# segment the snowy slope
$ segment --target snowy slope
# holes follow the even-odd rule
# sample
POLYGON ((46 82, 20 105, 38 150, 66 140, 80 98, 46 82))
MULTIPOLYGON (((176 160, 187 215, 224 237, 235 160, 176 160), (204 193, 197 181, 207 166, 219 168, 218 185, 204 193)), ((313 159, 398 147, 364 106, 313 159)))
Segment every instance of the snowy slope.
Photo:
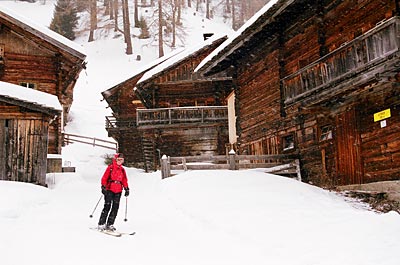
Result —
MULTIPOLYGON (((267 264, 280 265, 398 265, 400 258, 400 217, 397 213, 379 214, 368 210, 364 205, 347 201, 339 195, 293 180, 265 173, 261 170, 225 171, 196 171, 180 172, 172 178, 161 180, 159 172, 149 174, 134 168, 127 169, 132 194, 128 199, 122 198, 120 211, 115 224, 119 230, 128 232, 137 231, 136 235, 117 238, 98 233, 88 228, 96 226, 103 202, 94 212, 94 218, 88 218, 101 196, 99 180, 105 168, 102 157, 108 150, 76 144, 62 149, 63 161, 69 161, 77 168, 77 173, 48 174, 49 189, 29 184, 0 181, 0 249, 2 265, 70 265, 74 264, 105 265, 116 264, 163 265, 263 265, 267 264), (128 222, 123 222, 126 208, 128 222)), ((75 89, 74 102, 71 110, 73 118, 65 129, 70 132, 103 138, 107 136, 104 126, 104 116, 110 114, 99 94, 120 79, 128 78, 134 71, 157 57, 155 47, 147 46, 139 41, 134 42, 135 55, 125 56, 123 41, 119 38, 110 38, 86 44, 87 36, 81 36, 76 42, 84 47, 88 56, 87 70, 82 73, 75 89), (136 62, 136 56, 139 52, 143 60, 136 62)), ((44 25, 50 23, 47 19, 54 2, 46 0, 46 9, 38 3, 34 4, 1 1, 22 14, 26 12, 29 17, 44 25)), ((202 19, 188 12, 184 18, 193 22, 193 33, 200 32, 204 29, 202 19)), ((193 45, 203 38, 194 33, 188 37, 193 45)), ((224 27, 219 24, 216 28, 220 30, 224 27)))

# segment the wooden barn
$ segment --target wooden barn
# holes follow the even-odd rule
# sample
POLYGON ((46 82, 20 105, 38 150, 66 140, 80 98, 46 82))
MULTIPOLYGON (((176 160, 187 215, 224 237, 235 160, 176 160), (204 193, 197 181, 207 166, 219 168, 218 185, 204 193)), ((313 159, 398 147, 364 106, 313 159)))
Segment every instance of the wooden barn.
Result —
POLYGON ((332 187, 338 185, 357 184, 400 179, 400 17, 400 0, 326 1, 296 0, 277 0, 269 3, 238 31, 236 36, 221 45, 220 51, 209 55, 195 71, 206 78, 217 76, 232 77, 235 85, 235 102, 237 145, 239 153, 264 154, 299 153, 303 179, 316 185, 332 187))
POLYGON ((119 148, 119 152, 123 152, 125 157, 125 165, 134 166, 144 168, 145 165, 144 160, 142 138, 137 129, 136 122, 136 110, 144 107, 142 103, 135 94, 133 89, 138 81, 146 71, 148 71, 183 50, 177 50, 154 61, 137 70, 131 77, 113 86, 109 89, 102 92, 102 96, 112 110, 112 116, 105 117, 106 121, 106 129, 108 133, 108 136, 113 138, 117 141, 119 148))
POLYGON ((217 154, 225 153, 225 144, 227 140, 227 118, 226 93, 231 87, 231 78, 197 79, 193 72, 197 65, 226 39, 226 37, 212 37, 196 47, 184 50, 161 62, 123 83, 124 88, 118 91, 125 91, 117 97, 120 101, 116 104, 111 105, 110 96, 116 88, 103 92, 103 95, 113 110, 119 116, 113 118, 115 122, 107 121, 107 129, 110 135, 116 139, 119 144, 119 148, 127 157, 128 163, 143 167, 147 170, 153 170, 157 168, 159 159, 162 154, 167 154, 172 156, 183 155, 217 154), (122 119, 123 114, 131 116, 122 119), (108 98, 105 92, 110 92, 108 98), (123 95, 130 94, 129 98, 123 95))
POLYGON ((6 82, 26 87, 51 94, 56 96, 61 104, 63 111, 49 127, 48 150, 48 154, 60 154, 62 145, 62 129, 67 121, 67 116, 73 100, 73 90, 78 77, 81 70, 85 68, 85 54, 80 46, 52 31, 44 27, 39 26, 22 17, 8 9, 0 6, 0 80, 6 82))
POLYGON ((62 108, 57 97, 43 92, 0 81, 0 180, 5 180, 27 182, 44 185, 46 180, 48 137, 49 126, 56 121, 57 116, 61 116, 62 108))

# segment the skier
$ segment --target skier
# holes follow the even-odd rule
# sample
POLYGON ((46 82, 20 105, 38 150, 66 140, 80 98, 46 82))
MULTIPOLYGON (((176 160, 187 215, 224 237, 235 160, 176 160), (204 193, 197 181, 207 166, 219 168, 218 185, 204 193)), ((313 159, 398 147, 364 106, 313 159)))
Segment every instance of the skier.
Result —
POLYGON ((102 231, 105 230, 110 231, 114 231, 116 230, 113 225, 118 212, 121 195, 124 188, 125 192, 124 196, 129 196, 129 190, 126 172, 122 165, 124 161, 124 157, 122 153, 118 153, 114 155, 112 163, 107 167, 101 180, 101 190, 104 196, 105 203, 98 224, 98 229, 102 231))

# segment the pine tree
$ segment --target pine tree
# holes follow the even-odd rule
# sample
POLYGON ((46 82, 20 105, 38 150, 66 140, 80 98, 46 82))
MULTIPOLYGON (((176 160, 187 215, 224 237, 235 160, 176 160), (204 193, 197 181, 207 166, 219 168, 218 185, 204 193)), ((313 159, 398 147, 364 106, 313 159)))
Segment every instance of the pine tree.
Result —
POLYGON ((78 22, 78 18, 76 6, 74 0, 57 0, 54 11, 52 21, 50 25, 50 29, 71 40, 75 40, 75 35, 74 30, 78 22))

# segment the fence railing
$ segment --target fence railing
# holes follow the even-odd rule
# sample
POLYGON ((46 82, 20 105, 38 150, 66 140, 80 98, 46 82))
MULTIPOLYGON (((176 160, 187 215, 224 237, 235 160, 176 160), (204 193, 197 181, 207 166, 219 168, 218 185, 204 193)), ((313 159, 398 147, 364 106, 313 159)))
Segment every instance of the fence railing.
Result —
POLYGON ((137 126, 149 125, 166 124, 193 123, 202 123, 224 121, 228 121, 228 111, 227 106, 200 106, 196 107, 182 107, 168 108, 146 109, 137 109, 137 126))
POLYGON ((399 38, 400 34, 400 20, 397 16, 386 21, 384 21, 368 32, 358 37, 352 41, 344 44, 337 49, 311 64, 301 69, 297 72, 282 79, 284 91, 285 103, 289 104, 301 97, 304 97, 333 83, 364 71, 368 71, 371 66, 378 64, 390 57, 400 49, 400 42, 399 38))
POLYGON ((232 150, 229 155, 201 156, 170 157, 165 155, 160 159, 162 178, 166 178, 171 176, 171 170, 217 170, 219 169, 234 170, 256 168, 265 168, 265 172, 269 173, 284 174, 295 174, 298 180, 301 181, 300 165, 298 155, 287 155, 283 154, 273 155, 237 155, 232 150))
POLYGON ((118 149, 118 143, 110 141, 92 137, 83 136, 74 134, 64 133, 63 136, 64 145, 66 145, 74 143, 79 143, 110 149, 117 151, 118 149))

